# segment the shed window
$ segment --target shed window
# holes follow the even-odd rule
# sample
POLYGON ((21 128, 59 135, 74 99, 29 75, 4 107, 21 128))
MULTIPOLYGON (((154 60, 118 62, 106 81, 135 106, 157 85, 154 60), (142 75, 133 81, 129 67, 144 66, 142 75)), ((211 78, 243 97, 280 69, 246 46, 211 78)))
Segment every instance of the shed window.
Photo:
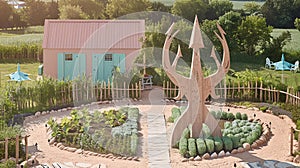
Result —
POLYGON ((106 54, 105 57, 105 61, 112 61, 112 54, 106 54))
POLYGON ((68 61, 72 61, 73 59, 72 54, 65 54, 65 60, 68 61))

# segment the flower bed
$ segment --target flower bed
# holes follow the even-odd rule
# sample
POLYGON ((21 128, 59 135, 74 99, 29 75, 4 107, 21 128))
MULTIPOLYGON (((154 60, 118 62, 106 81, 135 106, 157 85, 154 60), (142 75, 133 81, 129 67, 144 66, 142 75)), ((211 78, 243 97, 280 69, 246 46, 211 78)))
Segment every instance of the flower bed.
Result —
POLYGON ((50 126, 51 130, 51 136, 55 138, 58 143, 62 144, 63 147, 68 146, 74 148, 80 148, 81 150, 90 151, 96 153, 106 154, 110 153, 119 156, 136 156, 137 151, 138 139, 138 128, 139 110, 140 109, 136 108, 123 107, 117 110, 113 109, 102 112, 98 111, 90 112, 87 110, 73 110, 70 117, 66 117, 62 119, 60 123, 59 123, 52 118, 48 121, 48 125, 50 126))

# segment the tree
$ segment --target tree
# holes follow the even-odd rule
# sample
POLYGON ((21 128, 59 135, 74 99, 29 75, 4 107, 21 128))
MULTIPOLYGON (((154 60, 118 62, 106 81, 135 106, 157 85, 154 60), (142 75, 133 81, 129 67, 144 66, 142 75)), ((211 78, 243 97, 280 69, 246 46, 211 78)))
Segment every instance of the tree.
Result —
POLYGON ((296 28, 300 31, 300 18, 296 18, 294 24, 296 28))
POLYGON ((271 26, 267 26, 265 18, 257 16, 247 16, 245 20, 243 20, 241 24, 238 28, 236 36, 237 40, 237 44, 238 43, 241 50, 246 52, 249 55, 254 55, 261 49, 263 49, 259 46, 264 46, 269 42, 271 37, 270 33, 272 32, 272 28, 271 26))
POLYGON ((150 10, 151 6, 151 3, 147 0, 130 0, 130 4, 127 0, 108 0, 108 3, 106 7, 106 12, 109 17, 109 18, 114 19, 112 18, 117 18, 121 16, 127 15, 127 14, 139 12, 146 11, 150 10))
POLYGON ((195 15, 197 15, 200 22, 206 18, 206 13, 208 9, 208 4, 205 3, 201 0, 176 0, 171 10, 173 14, 177 15, 189 20, 189 21, 193 21, 195 17, 195 15))
POLYGON ((291 28, 295 25, 293 23, 294 21, 294 17, 293 12, 295 11, 294 0, 284 0, 286 1, 278 0, 266 0, 266 1, 261 8, 262 15, 263 14, 266 18, 267 24, 278 28, 291 28))
POLYGON ((86 14, 81 10, 80 6, 65 5, 60 8, 60 19, 86 19, 88 18, 87 14, 86 14))
POLYGON ((272 58, 275 59, 280 58, 281 55, 283 51, 283 47, 289 42, 291 41, 291 33, 288 31, 283 31, 282 34, 277 37, 271 38, 270 44, 269 42, 265 48, 264 55, 267 56, 272 59, 272 58))
POLYGON ((59 17, 59 10, 58 3, 53 1, 52 2, 48 2, 47 5, 47 18, 50 19, 58 19, 59 17))
MULTIPOLYGON (((103 3, 104 2, 92 0, 60 0, 59 3, 59 10, 61 11, 60 7, 61 8, 64 8, 62 7, 68 5, 75 6, 79 6, 79 7, 82 11, 82 12, 86 14, 88 19, 97 19, 106 18, 104 17, 105 11, 105 7, 103 3)), ((70 8, 69 6, 68 8, 70 8)))
POLYGON ((221 16, 230 11, 233 9, 233 3, 228 0, 211 0, 209 4, 209 8, 206 15, 208 19, 212 19, 210 20, 216 19, 221 16))
POLYGON ((219 18, 219 22, 222 27, 227 34, 226 38, 227 38, 228 45, 231 51, 235 51, 238 50, 238 46, 236 38, 236 35, 238 28, 239 27, 241 23, 243 18, 242 17, 240 13, 231 11, 220 17, 219 18))
POLYGON ((243 6, 243 8, 247 13, 252 14, 259 11, 260 9, 260 5, 255 2, 246 2, 243 6))
POLYGON ((2 1, 2 0, 0 2, 0 28, 6 28, 10 25, 8 25, 10 17, 11 15, 12 17, 13 12, 12 8, 9 4, 8 5, 6 1, 2 1))
POLYGON ((155 2, 151 2, 151 9, 154 11, 169 12, 170 11, 170 7, 168 6, 166 6, 162 3, 158 1, 153 1, 155 2))
POLYGON ((26 6, 23 10, 23 17, 24 21, 30 25, 34 26, 37 25, 43 25, 44 23, 44 21, 47 17, 47 6, 45 2, 38 0, 27 0, 26 2, 26 6))

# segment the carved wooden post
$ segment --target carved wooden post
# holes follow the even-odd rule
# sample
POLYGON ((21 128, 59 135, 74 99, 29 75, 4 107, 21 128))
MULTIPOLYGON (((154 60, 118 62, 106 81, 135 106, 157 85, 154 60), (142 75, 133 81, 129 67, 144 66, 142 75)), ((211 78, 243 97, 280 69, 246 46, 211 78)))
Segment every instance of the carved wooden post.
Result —
POLYGON ((214 117, 210 115, 204 103, 207 97, 210 95, 214 98, 219 98, 215 93, 215 89, 216 85, 220 83, 225 76, 229 69, 230 65, 230 58, 229 49, 225 37, 225 33, 221 27, 217 24, 218 29, 221 35, 215 33, 217 37, 220 41, 222 45, 223 49, 223 60, 221 65, 216 56, 214 47, 212 48, 211 55, 217 65, 218 70, 215 74, 205 77, 203 75, 200 56, 200 49, 205 47, 204 45, 198 20, 196 16, 190 42, 189 47, 193 49, 192 61, 191 68, 190 76, 186 77, 181 75, 176 72, 176 68, 177 60, 182 56, 181 51, 179 46, 178 51, 172 66, 170 62, 169 51, 173 39, 178 31, 173 34, 172 33, 174 27, 173 23, 166 34, 167 36, 164 45, 162 57, 162 64, 165 71, 168 76, 173 83, 178 86, 179 91, 177 97, 174 98, 179 101, 184 95, 189 100, 189 104, 186 110, 182 114, 179 118, 174 125, 173 130, 171 134, 171 146, 174 146, 178 140, 179 140, 184 129, 191 125, 191 137, 199 137, 201 133, 203 123, 206 123, 212 132, 213 130, 213 135, 221 135, 220 127, 214 117))

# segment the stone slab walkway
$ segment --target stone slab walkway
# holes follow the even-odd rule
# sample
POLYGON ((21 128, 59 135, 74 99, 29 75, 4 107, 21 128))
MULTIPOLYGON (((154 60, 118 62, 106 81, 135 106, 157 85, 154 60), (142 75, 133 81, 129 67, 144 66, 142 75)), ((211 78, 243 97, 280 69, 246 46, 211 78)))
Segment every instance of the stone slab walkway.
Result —
POLYGON ((149 96, 149 100, 151 105, 151 109, 147 110, 148 133, 148 153, 149 167, 152 168, 171 168, 170 164, 169 143, 167 136, 167 133, 163 111, 165 106, 164 102, 161 102, 162 94, 163 93, 161 89, 156 88, 152 90, 151 90, 148 96, 149 96))

